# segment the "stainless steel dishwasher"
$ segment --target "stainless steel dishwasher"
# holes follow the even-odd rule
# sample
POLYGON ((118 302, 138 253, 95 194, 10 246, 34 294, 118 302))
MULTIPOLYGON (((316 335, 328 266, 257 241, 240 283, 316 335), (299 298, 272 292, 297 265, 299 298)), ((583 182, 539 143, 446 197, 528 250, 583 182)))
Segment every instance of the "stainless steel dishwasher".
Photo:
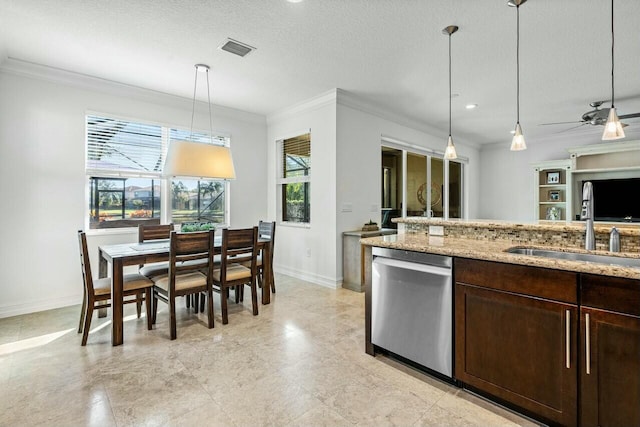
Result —
POLYGON ((452 306, 453 296, 452 273, 452 258, 444 256, 408 251, 374 247, 372 251, 373 258, 372 275, 372 344, 389 351, 450 378, 453 372, 453 357, 452 306))

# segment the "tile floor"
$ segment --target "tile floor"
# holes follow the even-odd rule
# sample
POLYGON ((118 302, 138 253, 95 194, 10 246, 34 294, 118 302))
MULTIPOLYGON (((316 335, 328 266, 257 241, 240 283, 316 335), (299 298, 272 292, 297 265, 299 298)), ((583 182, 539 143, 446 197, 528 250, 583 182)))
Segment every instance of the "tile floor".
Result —
POLYGON ((147 331, 145 319, 136 319, 134 305, 126 305, 125 345, 114 348, 110 345, 110 322, 95 315, 87 346, 83 348, 76 330, 79 317, 79 305, 0 320, 0 426, 136 426, 140 425, 197 426, 383 426, 500 426, 535 425, 530 421, 458 389, 380 356, 374 358, 364 353, 364 295, 343 289, 331 290, 285 276, 276 276, 278 291, 269 306, 260 306, 260 316, 251 316, 249 297, 242 306, 231 305, 229 325, 222 325, 217 294, 215 328, 207 330, 204 315, 194 315, 180 302, 178 313, 178 340, 169 341, 166 305, 160 305, 157 324, 153 331, 147 331))

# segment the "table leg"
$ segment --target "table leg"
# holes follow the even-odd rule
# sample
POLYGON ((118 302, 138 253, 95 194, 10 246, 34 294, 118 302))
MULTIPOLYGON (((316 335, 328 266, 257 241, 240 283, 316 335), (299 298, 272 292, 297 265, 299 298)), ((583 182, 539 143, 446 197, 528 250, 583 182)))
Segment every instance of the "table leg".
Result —
POLYGON ((271 286, 271 271, 270 254, 269 245, 267 244, 263 249, 262 259, 263 267, 263 273, 262 296, 262 304, 265 305, 270 304, 271 286))
MULTIPOLYGON (((108 273, 107 274, 108 265, 107 260, 103 257, 102 252, 103 251, 99 250, 99 278, 102 278, 107 277, 108 273)), ((107 310, 106 308, 102 308, 98 310, 98 317, 101 318, 105 318, 107 315, 107 310)))
POLYGON ((123 344, 123 264, 121 259, 115 258, 112 263, 112 287, 111 291, 112 317, 112 345, 117 346, 123 344))

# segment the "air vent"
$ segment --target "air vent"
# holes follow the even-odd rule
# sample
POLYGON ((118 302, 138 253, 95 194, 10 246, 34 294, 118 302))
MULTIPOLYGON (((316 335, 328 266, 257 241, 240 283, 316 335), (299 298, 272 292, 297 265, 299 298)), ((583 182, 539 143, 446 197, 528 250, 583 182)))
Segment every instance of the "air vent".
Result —
POLYGON ((242 57, 245 56, 257 48, 251 46, 232 39, 228 38, 226 42, 225 42, 219 47, 220 49, 242 57))

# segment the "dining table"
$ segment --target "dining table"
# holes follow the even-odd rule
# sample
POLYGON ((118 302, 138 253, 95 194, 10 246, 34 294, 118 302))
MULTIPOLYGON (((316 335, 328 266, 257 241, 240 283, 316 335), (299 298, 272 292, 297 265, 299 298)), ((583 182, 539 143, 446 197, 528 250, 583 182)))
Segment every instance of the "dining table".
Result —
MULTIPOLYGON (((108 266, 111 265, 111 271, 112 345, 117 346, 123 344, 123 288, 124 266, 139 265, 166 261, 170 260, 170 239, 137 243, 130 243, 106 245, 99 246, 99 278, 108 277, 108 266)), ((270 304, 271 284, 271 266, 269 262, 264 262, 262 293, 262 305, 270 304)), ((269 260, 270 239, 258 238, 258 250, 262 252, 262 260, 269 260)), ((222 236, 214 236, 214 243, 215 253, 220 254, 222 243, 222 236)))

